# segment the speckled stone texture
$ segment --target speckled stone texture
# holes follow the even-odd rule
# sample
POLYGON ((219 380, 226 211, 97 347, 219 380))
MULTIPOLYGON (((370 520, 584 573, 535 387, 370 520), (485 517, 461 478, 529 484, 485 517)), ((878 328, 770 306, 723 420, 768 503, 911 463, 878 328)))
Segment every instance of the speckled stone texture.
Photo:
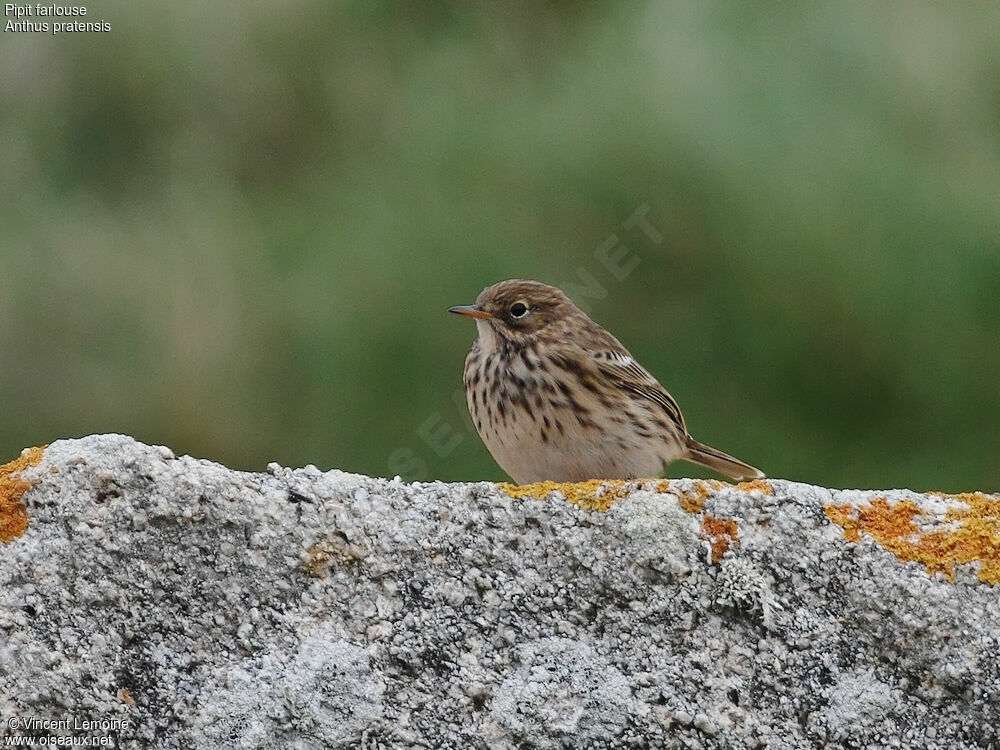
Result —
MULTIPOLYGON (((842 492, 779 480, 742 489, 686 479, 634 491, 605 511, 583 509, 559 497, 514 499, 492 484, 409 484, 334 471, 272 467, 264 474, 242 473, 120 436, 107 435, 55 442, 20 477, 34 485, 20 499, 29 514, 25 532, 0 548, 0 736, 80 734, 74 730, 27 729, 29 719, 124 720, 124 727, 107 733, 122 748, 822 748, 1000 748, 1000 587, 982 579, 983 560, 938 567, 902 559, 865 532, 853 543, 828 514, 883 498, 890 509, 903 502, 941 517, 959 501, 907 492, 842 492)), ((977 550, 989 545, 989 524, 977 550)))

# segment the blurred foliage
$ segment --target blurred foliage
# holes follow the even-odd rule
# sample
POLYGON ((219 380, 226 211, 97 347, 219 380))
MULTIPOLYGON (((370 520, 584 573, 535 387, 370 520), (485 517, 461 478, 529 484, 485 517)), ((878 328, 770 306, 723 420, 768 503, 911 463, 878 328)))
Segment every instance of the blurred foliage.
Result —
MULTIPOLYGON (((87 15, 113 24, 105 34, 5 34, 0 49, 0 262, 2 454, 11 458, 25 445, 114 430, 239 467, 261 469, 269 460, 412 478, 503 479, 454 399, 473 326, 444 312, 499 279, 525 276, 565 286, 673 392, 697 437, 763 467, 771 475, 836 486, 1000 490, 1000 55, 1000 6, 988 3, 733 3, 241 2, 205 4, 184 1, 163 5, 103 2, 87 15), (635 272, 617 280, 596 252, 614 234, 640 262, 635 272), (625 222, 643 205, 662 242, 625 222)), ((695 468, 675 463, 669 475, 691 475, 695 468)))

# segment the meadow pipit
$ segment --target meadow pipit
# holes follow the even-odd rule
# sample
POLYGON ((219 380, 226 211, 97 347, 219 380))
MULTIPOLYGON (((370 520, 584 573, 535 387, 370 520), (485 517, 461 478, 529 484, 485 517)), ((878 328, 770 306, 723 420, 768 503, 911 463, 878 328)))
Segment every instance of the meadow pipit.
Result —
POLYGON ((448 311, 476 319, 478 337, 465 361, 464 382, 468 405, 478 433, 497 463, 519 484, 541 481, 581 481, 594 478, 633 478, 657 476, 669 462, 682 458, 736 479, 764 477, 760 470, 694 439, 688 432, 680 409, 674 399, 614 336, 593 321, 558 288, 529 280, 507 280, 484 289, 474 305, 453 307, 448 311))

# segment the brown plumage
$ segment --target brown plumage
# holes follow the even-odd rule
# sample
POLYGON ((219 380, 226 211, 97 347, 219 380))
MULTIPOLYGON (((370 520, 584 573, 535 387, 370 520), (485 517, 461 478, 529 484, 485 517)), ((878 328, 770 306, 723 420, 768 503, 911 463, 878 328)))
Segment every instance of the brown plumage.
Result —
POLYGON ((763 477, 759 470, 690 437, 677 402, 615 337, 591 320, 561 290, 535 281, 507 280, 484 289, 474 305, 449 308, 451 312, 475 318, 479 335, 466 359, 464 377, 468 405, 477 430, 495 460, 516 482, 555 481, 580 481, 593 478, 631 478, 657 476, 669 462, 680 459, 699 464, 735 479, 763 477))

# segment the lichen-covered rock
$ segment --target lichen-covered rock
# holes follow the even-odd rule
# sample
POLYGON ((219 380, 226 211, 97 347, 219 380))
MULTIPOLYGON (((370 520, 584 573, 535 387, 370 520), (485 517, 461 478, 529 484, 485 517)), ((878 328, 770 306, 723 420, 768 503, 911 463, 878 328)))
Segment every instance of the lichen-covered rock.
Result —
POLYGON ((982 493, 954 496, 830 490, 778 480, 736 485, 690 479, 502 487, 491 484, 411 484, 344 473, 271 466, 266 474, 242 473, 113 434, 52 443, 0 469, 0 736, 96 736, 123 748, 404 748, 639 748, 1000 747, 1000 499, 982 493))

